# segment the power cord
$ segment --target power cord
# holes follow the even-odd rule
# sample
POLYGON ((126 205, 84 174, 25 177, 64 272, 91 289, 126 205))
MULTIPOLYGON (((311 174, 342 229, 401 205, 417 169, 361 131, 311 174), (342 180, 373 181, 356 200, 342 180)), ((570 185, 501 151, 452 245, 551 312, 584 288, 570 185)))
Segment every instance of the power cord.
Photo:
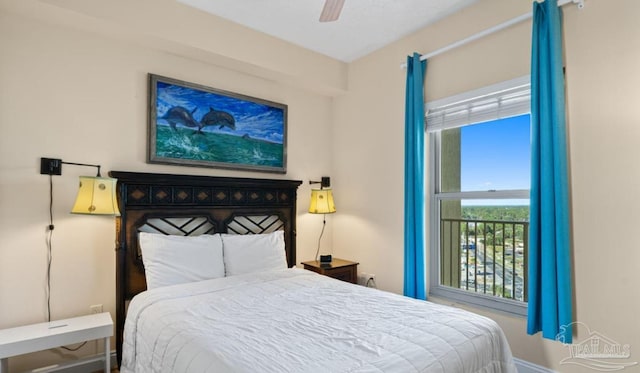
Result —
POLYGON ((81 344, 74 348, 72 348, 64 346, 58 346, 61 348, 67 351, 74 352, 79 350, 87 344, 87 341, 85 341, 81 343, 81 344))
POLYGON ((323 224, 322 228, 318 241, 317 251, 316 252, 315 257, 314 257, 317 262, 318 260, 318 255, 320 250, 321 238, 322 238, 326 223, 326 214, 323 214, 323 224))
POLYGON ((366 283, 366 287, 375 288, 377 288, 376 282, 374 277, 369 277, 366 283))
MULTIPOLYGON (((50 197, 49 206, 49 222, 46 241, 47 247, 47 259, 46 282, 46 291, 45 289, 47 305, 47 321, 51 323, 51 269, 53 256, 52 255, 52 237, 54 228, 53 219, 53 183, 52 174, 49 174, 50 197)), ((77 351, 85 345, 88 342, 86 341, 74 348, 63 346, 59 347, 65 350, 73 352, 77 351)))
POLYGON ((54 227, 53 220, 53 183, 52 176, 50 173, 49 178, 50 193, 49 210, 49 223, 46 242, 47 244, 47 259, 46 282, 46 288, 47 312, 47 321, 50 322, 51 320, 51 276, 52 254, 52 236, 54 227))

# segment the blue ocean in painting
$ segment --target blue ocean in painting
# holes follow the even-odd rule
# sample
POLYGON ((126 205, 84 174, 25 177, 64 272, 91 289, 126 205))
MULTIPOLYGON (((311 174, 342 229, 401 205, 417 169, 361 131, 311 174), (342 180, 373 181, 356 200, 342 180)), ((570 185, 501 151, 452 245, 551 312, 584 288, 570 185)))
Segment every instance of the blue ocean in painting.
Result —
POLYGON ((160 157, 209 161, 261 166, 283 167, 284 151, 284 109, 277 107, 158 81, 156 89, 156 155, 160 157))

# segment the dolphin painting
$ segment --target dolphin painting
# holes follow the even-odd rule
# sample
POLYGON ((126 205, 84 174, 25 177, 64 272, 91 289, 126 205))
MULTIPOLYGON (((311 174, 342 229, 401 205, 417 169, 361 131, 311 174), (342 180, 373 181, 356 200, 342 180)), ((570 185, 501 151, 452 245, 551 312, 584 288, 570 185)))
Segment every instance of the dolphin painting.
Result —
POLYGON ((185 108, 180 106, 173 106, 164 115, 158 119, 163 119, 169 123, 172 129, 176 130, 176 125, 180 124, 187 127, 200 127, 199 123, 193 118, 193 114, 197 109, 197 107, 190 112, 185 108))
POLYGON ((214 109, 210 106, 210 111, 201 118, 199 125, 198 133, 202 133, 201 129, 207 126, 212 126, 219 125, 220 130, 225 126, 235 131, 235 121, 234 117, 230 113, 223 111, 219 111, 214 109))

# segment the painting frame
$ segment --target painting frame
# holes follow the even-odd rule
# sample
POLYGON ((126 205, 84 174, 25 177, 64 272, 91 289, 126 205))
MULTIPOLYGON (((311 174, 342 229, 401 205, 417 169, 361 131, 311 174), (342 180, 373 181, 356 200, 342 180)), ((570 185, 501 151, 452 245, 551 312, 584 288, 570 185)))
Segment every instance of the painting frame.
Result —
POLYGON ((284 104, 149 73, 147 163, 199 167, 286 174, 287 146, 288 105, 284 104))

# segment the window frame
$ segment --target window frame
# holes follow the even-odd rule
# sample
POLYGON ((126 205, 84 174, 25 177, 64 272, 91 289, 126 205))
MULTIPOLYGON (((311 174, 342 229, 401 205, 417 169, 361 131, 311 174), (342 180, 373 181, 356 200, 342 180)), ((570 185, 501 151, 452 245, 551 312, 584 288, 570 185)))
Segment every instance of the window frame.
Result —
MULTIPOLYGON (((443 130, 475 124, 480 122, 474 121, 461 125, 457 125, 449 127, 437 126, 435 130, 428 130, 428 139, 430 160, 428 185, 430 206, 429 211, 429 253, 429 295, 493 311, 505 312, 512 315, 527 316, 527 302, 474 292, 443 285, 440 282, 441 275, 440 256, 440 216, 441 202, 447 200, 478 199, 530 199, 530 189, 483 191, 439 192, 441 165, 441 135, 443 130)), ((529 85, 529 76, 525 76, 433 102, 426 103, 426 117, 429 109, 442 107, 464 101, 472 101, 477 97, 484 97, 498 92, 516 87, 529 85)), ((509 117, 527 114, 523 112, 519 114, 510 113, 504 117, 509 117)))

